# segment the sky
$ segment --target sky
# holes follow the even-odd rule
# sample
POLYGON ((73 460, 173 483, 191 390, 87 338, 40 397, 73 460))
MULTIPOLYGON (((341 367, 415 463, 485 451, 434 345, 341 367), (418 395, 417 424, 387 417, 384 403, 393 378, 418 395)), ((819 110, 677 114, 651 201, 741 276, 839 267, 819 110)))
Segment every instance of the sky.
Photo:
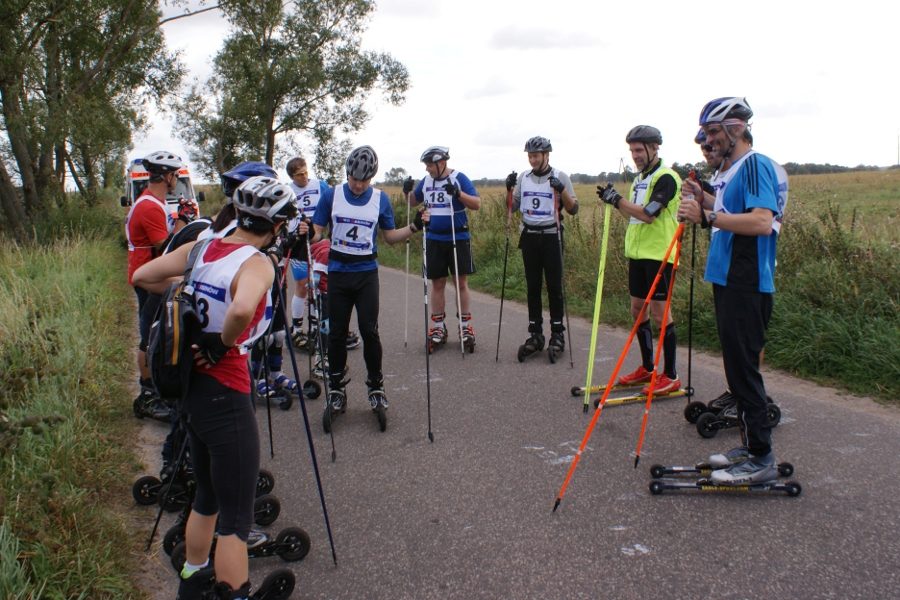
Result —
MULTIPOLYGON (((363 49, 389 53, 409 69, 410 87, 404 104, 392 107, 377 93, 366 103, 372 119, 350 138, 354 145, 370 144, 379 156, 379 176, 397 166, 418 177, 425 175, 418 156, 430 145, 449 146, 451 166, 473 179, 502 178, 511 171, 529 168, 523 145, 530 136, 541 135, 552 141, 551 165, 570 174, 618 171, 621 158, 631 166, 624 135, 636 124, 651 124, 662 131, 661 157, 669 164, 702 160, 694 141, 700 109, 710 98, 744 95, 755 112, 751 124, 757 150, 780 162, 887 165, 897 164, 900 139, 900 79, 896 75, 898 4, 865 0, 815 3, 760 0, 749 2, 660 1, 605 3, 580 0, 380 0, 363 37, 363 49)), ((204 82, 228 25, 217 11, 169 23, 164 28, 170 47, 179 50, 192 78, 204 82)), ((153 112, 151 129, 136 139, 131 158, 164 148, 189 156, 186 148, 174 135, 170 116, 153 112)))

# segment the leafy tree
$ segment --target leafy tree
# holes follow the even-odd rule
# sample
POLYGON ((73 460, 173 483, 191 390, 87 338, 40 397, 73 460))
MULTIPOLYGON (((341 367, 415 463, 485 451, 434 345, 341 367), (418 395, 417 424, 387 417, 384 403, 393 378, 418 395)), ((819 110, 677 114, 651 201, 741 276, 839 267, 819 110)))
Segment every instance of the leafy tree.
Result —
POLYGON ((226 0, 220 4, 233 28, 214 60, 213 76, 203 86, 195 85, 181 106, 175 127, 206 176, 215 175, 243 160, 260 158, 271 165, 279 154, 295 153, 298 135, 313 141, 317 172, 323 177, 340 178, 347 144, 340 137, 362 127, 369 117, 363 105, 373 89, 380 89, 391 104, 400 104, 408 87, 408 70, 388 54, 360 50, 362 32, 375 5, 371 0, 275 0, 226 0))
POLYGON ((395 167, 384 173, 384 183, 390 185, 402 185, 403 180, 407 178, 409 173, 404 169, 399 167, 395 167))

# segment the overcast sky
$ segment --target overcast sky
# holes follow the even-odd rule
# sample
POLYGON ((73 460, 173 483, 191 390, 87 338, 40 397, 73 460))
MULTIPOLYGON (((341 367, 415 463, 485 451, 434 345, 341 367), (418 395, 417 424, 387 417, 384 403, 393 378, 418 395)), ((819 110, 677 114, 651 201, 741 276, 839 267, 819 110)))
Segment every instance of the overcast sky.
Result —
MULTIPOLYGON (((380 0, 362 44, 366 50, 389 52, 409 69, 411 86, 404 105, 391 107, 378 96, 368 107, 372 117, 366 128, 352 137, 353 145, 372 144, 380 158, 379 178, 391 167, 402 167, 416 176, 425 175, 418 156, 429 145, 450 146, 450 165, 474 179, 499 177, 528 167, 523 145, 533 135, 547 136, 554 146, 550 164, 571 174, 618 170, 620 157, 631 163, 623 137, 634 124, 652 124, 663 132, 662 158, 668 162, 694 162, 702 158, 693 141, 700 109, 711 97, 745 95, 755 114, 752 122, 756 149, 781 162, 889 165, 897 163, 900 131, 900 81, 897 71, 899 7, 892 2, 795 2, 783 1, 606 3, 569 0, 380 0)), ((191 76, 203 81, 228 26, 217 12, 169 23, 164 30, 171 47, 180 49, 191 76)), ((171 121, 157 114, 151 131, 137 139, 132 157, 162 148, 188 154, 171 130, 171 121)))

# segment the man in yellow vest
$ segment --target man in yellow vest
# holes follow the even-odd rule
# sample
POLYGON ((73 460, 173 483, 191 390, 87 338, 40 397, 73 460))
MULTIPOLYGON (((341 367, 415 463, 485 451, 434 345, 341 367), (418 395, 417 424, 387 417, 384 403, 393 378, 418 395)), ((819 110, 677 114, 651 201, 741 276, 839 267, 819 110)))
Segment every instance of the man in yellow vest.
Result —
MULTIPOLYGON (((629 220, 625 238, 625 254, 629 261, 629 288, 632 316, 637 318, 677 227, 676 216, 680 200, 681 179, 673 170, 664 166, 657 153, 663 137, 657 128, 640 124, 629 131, 626 138, 633 161, 639 172, 632 184, 627 198, 623 198, 610 186, 598 186, 598 195, 602 201, 610 204, 629 220)), ((654 366, 652 319, 657 329, 665 327, 663 342, 664 372, 657 376, 653 393, 659 395, 678 390, 681 385, 675 366, 677 340, 674 321, 670 313, 663 324, 663 316, 668 290, 672 280, 672 265, 675 257, 673 251, 650 302, 650 315, 638 326, 637 337, 643 363, 634 372, 620 377, 617 384, 630 386, 650 381, 654 366)), ((649 383, 641 392, 647 394, 650 390, 649 383)))

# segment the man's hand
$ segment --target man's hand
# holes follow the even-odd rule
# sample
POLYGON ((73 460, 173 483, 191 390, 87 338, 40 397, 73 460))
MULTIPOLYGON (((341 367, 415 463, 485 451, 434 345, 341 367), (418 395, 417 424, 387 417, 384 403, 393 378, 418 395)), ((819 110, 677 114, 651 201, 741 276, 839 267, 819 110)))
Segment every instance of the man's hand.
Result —
POLYGON ((602 201, 613 206, 614 208, 618 208, 619 203, 622 199, 622 197, 613 187, 611 183, 607 183, 606 187, 599 185, 597 187, 597 195, 602 201))
POLYGON ((185 224, 190 223, 196 219, 198 215, 199 209, 197 205, 194 201, 186 199, 182 197, 179 201, 179 207, 177 213, 177 219, 182 220, 185 224))
POLYGON ((460 190, 459 186, 451 182, 444 185, 444 190, 453 197, 458 198, 459 196, 460 190))
POLYGON ((559 179, 554 176, 551 176, 548 181, 552 189, 558 193, 562 193, 565 187, 563 183, 559 179))
POLYGON ((505 184, 508 191, 513 189, 517 182, 518 175, 514 170, 506 177, 505 184))
POLYGON ((403 182, 402 186, 402 190, 404 195, 409 194, 413 190, 414 186, 414 181, 412 177, 407 177, 403 182))

